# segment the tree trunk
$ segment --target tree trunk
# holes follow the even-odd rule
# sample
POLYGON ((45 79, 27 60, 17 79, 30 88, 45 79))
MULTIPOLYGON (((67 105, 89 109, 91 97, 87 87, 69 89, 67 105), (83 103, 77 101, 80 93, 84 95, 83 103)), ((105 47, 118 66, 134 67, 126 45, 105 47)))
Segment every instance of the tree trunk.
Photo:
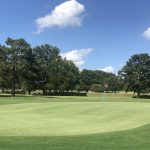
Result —
POLYGON ((138 98, 140 98, 140 91, 139 89, 137 94, 138 98))
POLYGON ((46 89, 44 87, 43 91, 43 95, 46 95, 46 89))
POLYGON ((12 84, 12 97, 15 97, 15 81, 13 79, 12 84))
POLYGON ((15 64, 13 67, 12 73, 13 72, 12 87, 12 97, 15 97, 15 64))
POLYGON ((28 91, 28 95, 32 94, 31 93, 31 91, 28 91))
POLYGON ((6 92, 5 91, 3 86, 2 89, 2 93, 6 92))

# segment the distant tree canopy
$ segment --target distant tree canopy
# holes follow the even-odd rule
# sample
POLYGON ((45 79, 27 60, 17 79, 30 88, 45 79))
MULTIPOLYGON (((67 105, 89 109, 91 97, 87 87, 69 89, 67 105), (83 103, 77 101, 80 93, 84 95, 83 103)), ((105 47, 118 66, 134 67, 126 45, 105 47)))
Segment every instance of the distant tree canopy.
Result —
POLYGON ((89 91, 89 90, 103 92, 105 91, 107 91, 105 92, 110 91, 114 92, 122 90, 122 86, 121 81, 115 74, 111 73, 104 72, 99 70, 88 70, 84 69, 80 74, 80 83, 83 87, 84 90, 89 91), (98 87, 94 89, 98 89, 97 90, 93 90, 93 88, 94 87, 98 87), (99 87, 99 90, 98 88, 99 87))
POLYGON ((120 77, 124 80, 124 83, 126 87, 126 92, 131 91, 137 92, 139 98, 141 93, 148 93, 150 90, 150 56, 146 53, 142 54, 138 54, 134 55, 128 60, 126 64, 119 73, 120 77))
POLYGON ((39 90, 43 91, 43 95, 49 94, 53 92, 58 93, 73 91, 84 91, 88 92, 90 90, 97 92, 110 91, 116 92, 122 89, 122 79, 118 78, 115 74, 105 72, 98 70, 93 71, 84 69, 85 70, 80 71, 73 62, 61 57, 60 55, 60 51, 57 47, 46 44, 38 46, 32 48, 30 44, 23 39, 17 39, 7 38, 5 46, 0 45, 0 87, 3 93, 6 89, 11 91, 12 96, 15 97, 16 91, 20 91, 27 92, 29 95, 32 91, 39 90))

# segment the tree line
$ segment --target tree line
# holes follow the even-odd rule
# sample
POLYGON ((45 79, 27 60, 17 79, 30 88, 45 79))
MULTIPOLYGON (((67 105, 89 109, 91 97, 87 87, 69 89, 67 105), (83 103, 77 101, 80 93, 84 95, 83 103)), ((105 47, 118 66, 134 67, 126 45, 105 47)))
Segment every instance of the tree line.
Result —
POLYGON ((122 69, 118 73, 118 75, 111 73, 104 72, 99 70, 89 70, 85 69, 81 71, 79 69, 73 62, 61 57, 59 48, 52 46, 48 44, 44 44, 39 46, 33 47, 26 41, 22 38, 18 39, 6 38, 6 45, 0 45, 0 87, 2 92, 11 91, 11 95, 14 97, 17 92, 19 91, 30 94, 35 91, 42 91, 43 95, 53 94, 60 95, 63 93, 69 93, 75 91, 79 93, 83 91, 86 92, 90 91, 97 92, 115 92, 120 90, 133 91, 138 94, 139 97, 141 93, 148 93, 150 90, 150 57, 147 53, 143 54, 136 54, 131 57, 126 63, 122 69))
POLYGON ((77 91, 79 92, 84 91, 88 92, 90 90, 97 92, 108 90, 116 91, 120 89, 119 81, 116 75, 110 73, 106 73, 102 71, 94 71, 85 69, 81 71, 76 66, 73 62, 61 57, 60 55, 60 51, 57 47, 46 44, 38 46, 32 48, 30 44, 22 38, 18 39, 7 38, 5 45, 0 45, 0 87, 4 93, 6 89, 7 90, 11 90, 11 94, 14 98, 17 90, 29 93, 30 95, 32 91, 40 90, 43 91, 43 95, 45 95, 53 92, 58 93, 68 92, 73 91, 77 91))

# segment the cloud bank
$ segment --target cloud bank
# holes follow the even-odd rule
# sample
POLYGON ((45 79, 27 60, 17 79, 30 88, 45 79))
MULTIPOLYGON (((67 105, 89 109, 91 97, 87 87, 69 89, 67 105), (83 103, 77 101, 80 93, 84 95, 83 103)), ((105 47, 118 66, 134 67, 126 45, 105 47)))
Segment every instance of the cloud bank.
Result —
POLYGON ((148 29, 144 31, 143 35, 146 39, 150 40, 150 26, 148 29))
POLYGON ((86 49, 74 50, 64 53, 61 54, 62 57, 67 59, 68 60, 72 60, 76 65, 76 66, 80 67, 81 66, 85 63, 85 57, 90 54, 93 50, 92 48, 88 48, 86 49))
POLYGON ((45 28, 51 28, 55 26, 60 27, 65 27, 70 26, 74 27, 77 26, 81 26, 82 24, 82 19, 83 19, 82 15, 85 11, 85 8, 83 4, 81 4, 75 0, 69 0, 55 7, 53 11, 52 9, 52 12, 43 17, 41 17, 35 20, 35 22, 37 26, 37 33, 41 33, 45 28))
POLYGON ((113 73, 114 72, 114 68, 112 66, 108 66, 99 70, 109 73, 113 73))

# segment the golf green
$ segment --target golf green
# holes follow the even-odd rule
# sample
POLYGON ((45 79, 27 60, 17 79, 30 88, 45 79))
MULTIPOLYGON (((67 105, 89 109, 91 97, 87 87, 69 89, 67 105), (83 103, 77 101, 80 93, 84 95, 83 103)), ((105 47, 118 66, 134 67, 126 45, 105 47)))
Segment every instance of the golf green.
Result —
POLYGON ((105 102, 101 101, 89 102, 57 102, 52 102, 24 103, 16 104, 12 104, 0 105, 0 135, 3 136, 61 136, 80 135, 100 133, 120 131, 127 130, 135 128, 146 125, 150 123, 150 103, 128 102, 105 102))

